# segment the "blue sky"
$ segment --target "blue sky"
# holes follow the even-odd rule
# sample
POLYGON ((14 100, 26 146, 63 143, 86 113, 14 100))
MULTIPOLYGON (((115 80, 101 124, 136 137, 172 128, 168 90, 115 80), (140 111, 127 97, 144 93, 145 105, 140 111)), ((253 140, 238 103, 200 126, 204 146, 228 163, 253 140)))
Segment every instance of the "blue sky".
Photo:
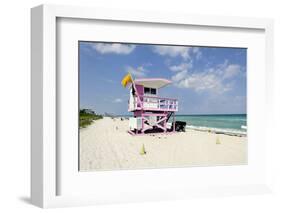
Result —
POLYGON ((140 78, 166 78, 173 82, 171 85, 160 90, 160 96, 176 98, 179 100, 179 110, 178 114, 227 114, 246 113, 246 66, 247 50, 244 48, 224 48, 185 46, 177 46, 115 43, 79 42, 80 48, 79 52, 80 56, 80 62, 79 66, 80 74, 80 108, 87 108, 92 109, 96 112, 102 114, 106 112, 119 115, 124 114, 130 114, 127 110, 127 103, 129 95, 129 90, 121 86, 121 81, 128 71, 132 74, 135 79, 140 78))

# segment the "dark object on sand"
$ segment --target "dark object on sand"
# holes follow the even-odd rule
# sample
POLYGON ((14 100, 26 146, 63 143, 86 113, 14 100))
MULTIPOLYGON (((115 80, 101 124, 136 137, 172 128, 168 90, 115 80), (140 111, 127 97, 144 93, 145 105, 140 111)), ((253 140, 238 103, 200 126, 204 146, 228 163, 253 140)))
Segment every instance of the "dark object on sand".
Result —
POLYGON ((186 122, 182 121, 176 121, 175 124, 175 131, 180 132, 185 132, 186 122))

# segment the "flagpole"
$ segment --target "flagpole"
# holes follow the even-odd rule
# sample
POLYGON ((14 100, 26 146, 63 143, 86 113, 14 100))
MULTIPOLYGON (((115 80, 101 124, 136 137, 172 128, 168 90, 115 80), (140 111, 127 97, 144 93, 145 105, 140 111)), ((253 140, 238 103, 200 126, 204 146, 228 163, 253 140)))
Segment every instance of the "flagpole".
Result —
POLYGON ((136 90, 134 81, 133 77, 130 72, 128 72, 131 78, 132 82, 132 84, 135 90, 136 90))
POLYGON ((141 101, 137 90, 135 84, 133 77, 130 72, 128 72, 132 80, 132 85, 135 91, 135 93, 137 97, 137 99, 140 104, 142 104, 142 102, 141 101))
POLYGON ((128 72, 132 80, 132 84, 134 84, 134 80, 133 77, 130 72, 128 72))

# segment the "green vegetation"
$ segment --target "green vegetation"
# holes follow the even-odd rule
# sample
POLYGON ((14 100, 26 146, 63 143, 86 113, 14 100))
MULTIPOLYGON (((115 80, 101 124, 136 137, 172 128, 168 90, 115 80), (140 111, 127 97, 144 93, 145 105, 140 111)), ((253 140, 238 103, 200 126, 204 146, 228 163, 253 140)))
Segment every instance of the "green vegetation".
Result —
POLYGON ((94 113, 96 112, 89 110, 85 109, 81 109, 79 113, 79 126, 80 128, 84 128, 91 124, 94 120, 102 119, 103 117, 102 115, 98 115, 94 113))

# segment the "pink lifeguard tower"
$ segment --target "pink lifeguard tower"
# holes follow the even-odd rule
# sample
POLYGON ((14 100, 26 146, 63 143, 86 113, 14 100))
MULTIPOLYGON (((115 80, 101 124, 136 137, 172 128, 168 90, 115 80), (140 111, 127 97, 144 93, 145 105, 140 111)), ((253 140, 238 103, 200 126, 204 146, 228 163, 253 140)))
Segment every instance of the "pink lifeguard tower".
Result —
POLYGON ((135 79, 132 83, 130 89, 130 95, 128 103, 128 111, 133 113, 133 117, 129 117, 129 133, 133 135, 137 135, 153 133, 162 133, 175 132, 175 114, 178 110, 178 101, 177 99, 161 97, 158 96, 160 89, 172 83, 169 80, 160 78, 144 78, 142 79, 135 79), (172 116, 172 123, 168 123, 168 121, 172 116))

